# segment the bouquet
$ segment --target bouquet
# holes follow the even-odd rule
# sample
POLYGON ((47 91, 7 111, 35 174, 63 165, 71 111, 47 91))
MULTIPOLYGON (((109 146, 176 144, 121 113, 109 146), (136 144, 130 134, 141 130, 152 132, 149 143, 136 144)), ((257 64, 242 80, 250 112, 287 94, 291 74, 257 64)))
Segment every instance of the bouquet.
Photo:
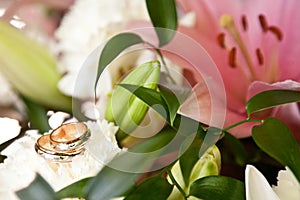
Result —
POLYGON ((101 1, 91 0, 63 1, 29 1, 0 2, 3 9, 0 24, 0 68, 2 85, 1 89, 0 148, 1 153, 0 174, 0 199, 209 199, 300 199, 299 105, 300 101, 297 36, 300 17, 297 11, 297 1, 274 1, 271 9, 269 2, 228 0, 223 2, 189 0, 101 1))

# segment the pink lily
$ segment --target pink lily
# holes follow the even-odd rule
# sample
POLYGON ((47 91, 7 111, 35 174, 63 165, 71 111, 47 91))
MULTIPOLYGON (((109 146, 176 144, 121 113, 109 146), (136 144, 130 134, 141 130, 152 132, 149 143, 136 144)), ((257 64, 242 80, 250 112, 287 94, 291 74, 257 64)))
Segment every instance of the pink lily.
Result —
POLYGON ((9 22, 17 17, 21 21, 25 23, 25 25, 37 28, 50 35, 52 35, 59 23, 61 17, 59 14, 66 10, 73 4, 74 0, 63 0, 65 1, 57 0, 17 0, 13 1, 5 0, 0 1, 0 9, 3 8, 6 10, 2 16, 0 14, 0 19, 9 22), (51 9, 55 11, 55 15, 50 16, 46 13, 46 9, 51 9))
MULTIPOLYGON (((179 4, 185 13, 194 12, 196 16, 196 21, 193 27, 180 26, 179 31, 191 37, 205 48, 216 64, 223 79, 227 97, 227 111, 224 127, 228 126, 233 124, 246 118, 245 104, 248 99, 258 93, 266 90, 275 89, 287 89, 300 90, 300 72, 299 68, 300 62, 300 49, 299 45, 300 39, 300 13, 297 9, 300 3, 296 0, 287 1, 279 0, 270 1, 262 0, 243 1, 231 0, 224 1, 210 0, 180 0, 179 4)), ((268 111, 268 115, 279 118, 289 126, 299 140, 300 138, 300 116, 298 104, 290 104, 268 111)), ((182 106, 180 112, 195 119, 203 122, 203 119, 209 119, 211 110, 209 106, 201 105, 205 97, 209 97, 209 95, 197 95, 201 112, 199 117, 192 108, 194 105, 189 102, 182 106)), ((241 125, 229 131, 237 137, 246 137, 251 135, 252 124, 241 125)), ((186 48, 186 51, 194 51, 190 47, 182 44, 182 48, 186 48)), ((199 91, 201 84, 194 87, 195 91, 199 91)))

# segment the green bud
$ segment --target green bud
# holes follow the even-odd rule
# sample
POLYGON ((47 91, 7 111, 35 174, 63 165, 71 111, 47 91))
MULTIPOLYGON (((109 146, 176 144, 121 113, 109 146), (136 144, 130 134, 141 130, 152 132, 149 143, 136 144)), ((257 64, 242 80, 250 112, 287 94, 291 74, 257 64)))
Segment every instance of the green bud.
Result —
POLYGON ((60 79, 60 75, 56 69, 56 60, 47 50, 36 42, 26 37, 19 31, 4 22, 0 22, 0 71, 16 90, 24 96, 45 106, 66 111, 71 111, 71 98, 67 97, 60 92, 57 87, 58 82, 60 79))
MULTIPOLYGON (((128 133, 132 132, 141 122, 146 114, 148 110, 148 106, 138 98, 124 88, 117 86, 113 92, 109 103, 106 110, 105 117, 108 121, 113 122, 118 125, 123 132, 128 133)), ((160 63, 157 61, 153 61, 142 64, 129 73, 121 82, 123 84, 130 84, 142 86, 149 88, 154 89, 156 88, 160 78, 160 63)))
POLYGON ((218 148, 214 145, 215 146, 210 147, 205 153, 197 162, 194 166, 191 173, 190 179, 190 183, 191 183, 200 178, 207 176, 215 175, 219 175, 219 174, 221 167, 221 156, 218 148))
MULTIPOLYGON (((183 179, 183 177, 180 166, 179 161, 176 162, 173 166, 171 171, 175 179, 187 195, 189 192, 189 188, 192 183, 196 180, 206 176, 216 175, 220 175, 219 174, 221 167, 221 155, 218 148, 214 145, 214 146, 210 147, 204 154, 196 163, 193 168, 191 172, 188 185, 186 185, 183 179)), ((182 195, 176 187, 174 187, 172 192, 168 198, 168 200, 179 200, 184 199, 182 195)), ((190 200, 196 199, 198 198, 192 197, 187 198, 190 200)), ((171 182, 170 178, 168 177, 169 182, 171 182)))

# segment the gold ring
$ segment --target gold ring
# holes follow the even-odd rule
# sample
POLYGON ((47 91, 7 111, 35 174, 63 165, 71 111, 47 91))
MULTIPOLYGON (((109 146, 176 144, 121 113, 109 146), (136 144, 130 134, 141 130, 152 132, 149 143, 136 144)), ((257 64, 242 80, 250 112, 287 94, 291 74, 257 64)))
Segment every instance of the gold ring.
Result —
POLYGON ((46 159, 56 162, 70 162, 75 155, 79 155, 80 153, 84 152, 85 148, 84 145, 87 141, 90 136, 90 132, 87 126, 81 122, 76 123, 72 123, 64 124, 54 130, 49 134, 41 136, 36 142, 35 147, 35 151, 41 156, 46 159))
POLYGON ((84 145, 87 141, 90 136, 90 132, 86 124, 85 124, 81 122, 76 122, 78 123, 69 123, 61 125, 61 126, 51 132, 50 137, 51 144, 55 149, 64 151, 78 148, 84 145))

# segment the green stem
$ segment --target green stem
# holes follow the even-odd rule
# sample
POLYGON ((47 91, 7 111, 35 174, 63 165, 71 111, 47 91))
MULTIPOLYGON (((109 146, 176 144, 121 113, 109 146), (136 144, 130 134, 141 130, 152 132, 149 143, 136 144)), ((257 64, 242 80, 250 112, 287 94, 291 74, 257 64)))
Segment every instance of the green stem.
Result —
POLYGON ((182 188, 175 179, 170 169, 168 169, 167 172, 172 182, 177 188, 180 192, 184 198, 186 200, 187 200, 187 197, 183 189, 182 188))
POLYGON ((262 120, 258 120, 244 119, 246 120, 241 120, 243 121, 238 122, 235 124, 229 126, 221 130, 224 132, 225 132, 233 128, 245 123, 252 122, 262 122, 262 120))
POLYGON ((162 64, 164 67, 166 71, 166 74, 170 81, 174 84, 176 84, 176 82, 172 77, 170 74, 170 72, 167 66, 164 58, 162 54, 160 49, 155 47, 154 45, 148 42, 144 42, 153 48, 157 53, 159 56, 161 60, 162 64))

